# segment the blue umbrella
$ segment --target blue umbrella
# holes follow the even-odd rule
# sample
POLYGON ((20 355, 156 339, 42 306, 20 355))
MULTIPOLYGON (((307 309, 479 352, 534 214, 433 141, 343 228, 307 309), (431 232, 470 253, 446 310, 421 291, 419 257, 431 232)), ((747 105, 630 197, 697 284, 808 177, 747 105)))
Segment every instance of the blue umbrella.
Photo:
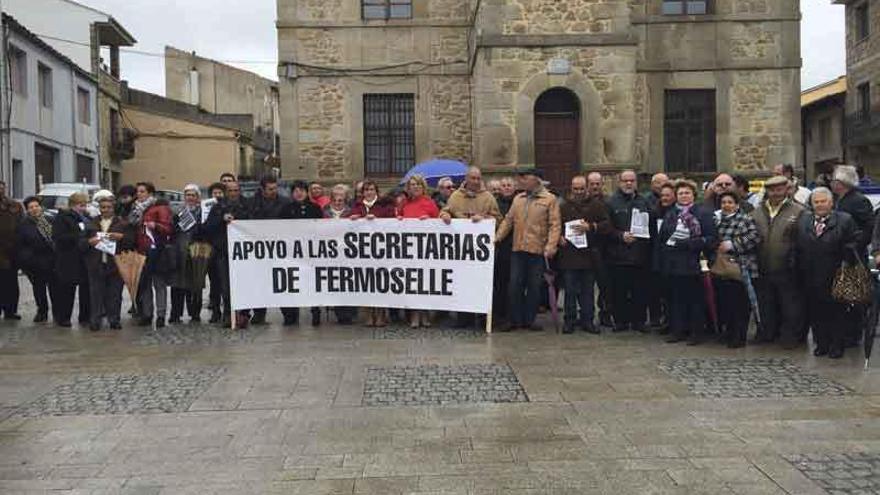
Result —
POLYGON ((414 175, 422 175, 430 187, 436 187, 439 180, 447 176, 457 183, 462 181, 466 175, 468 166, 464 163, 458 161, 446 159, 433 159, 415 165, 404 177, 399 184, 404 184, 414 175))

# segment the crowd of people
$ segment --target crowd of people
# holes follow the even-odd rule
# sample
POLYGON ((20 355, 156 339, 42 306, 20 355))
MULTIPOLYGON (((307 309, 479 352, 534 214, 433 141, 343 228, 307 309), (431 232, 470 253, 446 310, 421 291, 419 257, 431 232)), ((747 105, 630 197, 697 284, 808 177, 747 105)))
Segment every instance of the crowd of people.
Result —
MULTIPOLYGON (((226 173, 206 191, 215 204, 206 210, 201 188, 194 183, 184 186, 184 204, 176 210, 155 195, 154 185, 144 182, 89 197, 80 192, 69 197, 68 206, 50 219, 36 196, 17 203, 5 195, 5 184, 0 184, 0 309, 7 320, 18 320, 18 269, 30 279, 37 308, 34 323, 52 320, 60 327, 70 327, 78 291, 78 321, 99 332, 105 320, 111 329, 120 329, 124 283, 110 253, 97 247, 112 240, 117 254, 134 250, 146 259, 130 312, 139 326, 181 324, 185 312, 193 323, 201 322, 204 286, 208 285, 210 322, 229 326, 233 317, 239 326, 266 324, 266 308, 231 313, 226 232, 228 223, 242 219, 327 219, 341 221, 368 221, 378 218, 496 221, 496 237, 493 316, 498 331, 541 330, 536 318, 551 302, 550 291, 564 290, 564 333, 599 333, 602 325, 614 331, 661 332, 669 341, 696 345, 715 335, 731 348, 744 347, 753 317, 757 327, 754 343, 780 342, 786 349, 803 345, 812 329, 815 355, 837 358, 858 341, 864 307, 837 300, 831 290, 840 265, 868 260, 869 245, 880 264, 880 237, 871 203, 858 189, 859 178, 854 166, 837 166, 828 187, 800 187, 791 167, 779 165, 760 194, 750 193, 747 179, 722 172, 703 188, 688 179, 671 180, 665 173, 653 175, 648 194, 639 194, 637 173, 627 169, 612 177, 597 172, 573 177, 564 198, 552 193, 540 169, 526 169, 513 177, 484 181, 480 169, 472 166, 458 187, 450 177, 440 180, 433 195, 423 177, 413 176, 401 187, 384 194, 373 180, 334 185, 326 196, 320 183, 293 182, 289 195, 281 194, 277 178, 263 178, 254 197, 245 199, 235 176, 226 173), (206 276, 193 277, 192 244, 211 246, 206 276), (544 273, 555 272, 558 287, 548 287, 544 273), (86 211, 91 200, 101 213, 92 219, 86 211), (606 184, 615 184, 613 194, 606 195, 606 184)), ((412 328, 425 327, 446 314, 378 308, 329 307, 339 324, 349 325, 360 319, 369 327, 382 327, 405 318, 412 328)), ((456 327, 476 325, 484 316, 460 313, 453 319, 456 327)), ((299 324, 299 308, 281 308, 285 327, 299 324)), ((320 325, 326 308, 310 308, 311 325, 320 325)))

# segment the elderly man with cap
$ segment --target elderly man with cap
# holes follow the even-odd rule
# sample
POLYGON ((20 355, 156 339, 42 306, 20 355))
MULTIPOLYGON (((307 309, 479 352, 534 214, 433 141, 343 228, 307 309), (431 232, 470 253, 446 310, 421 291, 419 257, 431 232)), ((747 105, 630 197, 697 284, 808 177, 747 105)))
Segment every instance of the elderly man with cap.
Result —
POLYGON ((539 301, 543 270, 547 261, 556 254, 561 229, 560 210, 556 197, 545 189, 542 183, 543 175, 541 170, 532 168, 523 171, 519 174, 523 192, 516 196, 506 216, 502 221, 496 236, 496 243, 502 242, 512 231, 513 243, 511 259, 511 276, 509 288, 510 306, 510 324, 506 331, 522 328, 538 331, 543 329, 535 323, 539 301))
POLYGON ((759 276, 756 281, 761 321, 755 343, 767 343, 780 339, 786 348, 792 348, 802 343, 805 337, 803 330, 803 306, 801 292, 795 280, 795 274, 790 262, 794 245, 794 237, 798 222, 805 209, 803 205, 792 199, 789 195, 791 184, 785 176, 774 176, 766 181, 764 198, 752 214, 762 241, 758 249, 759 263, 759 276))

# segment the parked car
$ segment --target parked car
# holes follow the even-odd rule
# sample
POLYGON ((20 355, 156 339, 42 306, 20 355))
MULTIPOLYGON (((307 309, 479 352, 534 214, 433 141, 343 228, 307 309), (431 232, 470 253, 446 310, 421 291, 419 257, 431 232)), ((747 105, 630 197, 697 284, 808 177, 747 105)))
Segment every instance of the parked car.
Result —
POLYGON ((92 199, 95 193, 101 189, 101 186, 96 184, 70 183, 51 183, 42 185, 44 186, 37 195, 40 199, 47 216, 54 217, 57 213, 59 208, 67 207, 69 196, 74 193, 81 192, 85 193, 89 196, 88 214, 91 216, 96 216, 100 213, 96 205, 92 203, 92 199))

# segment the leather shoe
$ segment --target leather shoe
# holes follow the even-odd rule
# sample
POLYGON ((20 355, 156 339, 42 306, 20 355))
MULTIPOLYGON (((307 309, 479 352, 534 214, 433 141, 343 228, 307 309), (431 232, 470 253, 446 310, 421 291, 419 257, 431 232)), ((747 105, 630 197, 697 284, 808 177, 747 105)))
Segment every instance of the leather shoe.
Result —
POLYGON ((14 314, 16 313, 11 314, 7 313, 6 315, 5 313, 4 319, 8 320, 17 321, 21 320, 23 318, 18 314, 14 314))
POLYGON ((572 325, 568 324, 566 324, 563 329, 562 333, 565 334, 572 334, 574 333, 574 329, 572 325))
POLYGON ((819 357, 824 356, 828 354, 828 349, 818 347, 814 349, 813 354, 815 357, 819 357))
POLYGON ((681 342, 685 340, 685 337, 678 335, 673 334, 673 335, 666 339, 665 342, 668 343, 677 343, 681 342))
POLYGON ((47 313, 45 313, 39 312, 41 313, 37 313, 33 320, 34 323, 42 323, 47 321, 48 317, 47 313))
POLYGON ((111 323, 110 325, 110 329, 113 330, 121 330, 122 328, 121 324, 119 323, 111 323))
POLYGON ((591 334, 600 334, 600 331, 596 326, 592 325, 586 325, 582 327, 583 331, 584 331, 591 334))
POLYGON ((828 354, 829 359, 839 359, 843 357, 844 353, 843 349, 833 349, 835 350, 831 350, 828 354))
POLYGON ((540 332, 544 330, 542 326, 537 324, 532 324, 532 325, 528 327, 529 331, 534 332, 540 332))

